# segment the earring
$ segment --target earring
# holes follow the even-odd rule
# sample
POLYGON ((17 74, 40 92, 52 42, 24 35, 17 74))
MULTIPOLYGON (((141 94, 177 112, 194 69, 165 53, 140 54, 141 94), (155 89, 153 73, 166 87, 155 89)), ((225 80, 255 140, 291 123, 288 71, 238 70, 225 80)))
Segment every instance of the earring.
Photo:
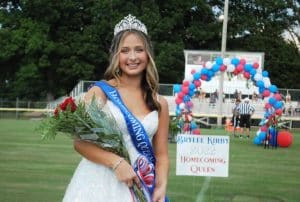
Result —
POLYGON ((121 76, 122 73, 119 67, 115 70, 115 72, 117 76, 121 76))
POLYGON ((120 70, 119 66, 115 71, 115 72, 118 76, 120 72, 120 70))

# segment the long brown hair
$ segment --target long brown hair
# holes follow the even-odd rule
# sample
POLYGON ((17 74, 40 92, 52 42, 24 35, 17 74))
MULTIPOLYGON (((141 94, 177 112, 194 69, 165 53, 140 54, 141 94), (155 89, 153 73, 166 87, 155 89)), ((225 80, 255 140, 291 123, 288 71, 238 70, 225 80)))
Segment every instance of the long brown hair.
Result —
POLYGON ((160 111, 161 109, 160 102, 159 104, 158 100, 159 78, 157 69, 153 58, 154 58, 153 48, 150 40, 148 36, 141 32, 133 29, 131 30, 126 30, 119 33, 113 38, 112 44, 110 50, 110 63, 104 75, 104 79, 108 80, 115 79, 120 84, 119 63, 119 54, 121 49, 120 45, 124 41, 125 37, 132 33, 136 35, 143 41, 148 57, 149 61, 145 70, 144 73, 141 84, 141 87, 145 93, 145 100, 148 107, 151 111, 156 110, 160 111))

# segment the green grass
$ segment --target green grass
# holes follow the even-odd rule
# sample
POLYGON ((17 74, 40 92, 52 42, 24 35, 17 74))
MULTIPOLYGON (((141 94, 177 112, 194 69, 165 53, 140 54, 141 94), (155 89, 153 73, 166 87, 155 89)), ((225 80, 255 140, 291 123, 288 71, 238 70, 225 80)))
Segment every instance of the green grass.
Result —
MULTIPOLYGON (((176 144, 170 144, 169 147, 171 166, 168 190, 168 195, 172 202, 194 202, 198 201, 209 202, 224 202, 228 201, 239 202, 277 202, 284 201, 289 202, 300 201, 300 192, 299 194, 300 183, 299 132, 294 132, 294 141, 291 148, 265 149, 261 146, 253 145, 252 140, 240 139, 231 139, 230 146, 230 152, 229 177, 225 178, 213 177, 175 176, 176 150, 176 144)), ((33 130, 40 122, 27 120, 0 120, 0 202, 56 202, 61 201, 65 190, 81 157, 73 150, 71 138, 61 136, 54 140, 41 141, 40 135, 33 130)), ((202 134, 227 135, 222 129, 206 130, 202 129, 202 134)))

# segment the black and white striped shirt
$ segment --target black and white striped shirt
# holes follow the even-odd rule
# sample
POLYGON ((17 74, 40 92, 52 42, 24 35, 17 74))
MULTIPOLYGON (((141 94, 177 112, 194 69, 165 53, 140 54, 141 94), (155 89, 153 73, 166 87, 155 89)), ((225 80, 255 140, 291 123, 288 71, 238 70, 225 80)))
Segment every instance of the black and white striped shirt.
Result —
POLYGON ((241 103, 240 103, 238 107, 238 110, 241 115, 246 115, 253 114, 255 110, 253 106, 249 103, 245 102, 241 103))

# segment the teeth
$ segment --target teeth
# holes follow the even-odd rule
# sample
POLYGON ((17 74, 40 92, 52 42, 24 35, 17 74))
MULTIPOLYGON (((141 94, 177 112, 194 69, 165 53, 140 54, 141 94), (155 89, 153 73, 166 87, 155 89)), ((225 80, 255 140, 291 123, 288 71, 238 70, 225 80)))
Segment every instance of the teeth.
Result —
POLYGON ((128 64, 128 66, 134 67, 138 66, 138 64, 128 64))

